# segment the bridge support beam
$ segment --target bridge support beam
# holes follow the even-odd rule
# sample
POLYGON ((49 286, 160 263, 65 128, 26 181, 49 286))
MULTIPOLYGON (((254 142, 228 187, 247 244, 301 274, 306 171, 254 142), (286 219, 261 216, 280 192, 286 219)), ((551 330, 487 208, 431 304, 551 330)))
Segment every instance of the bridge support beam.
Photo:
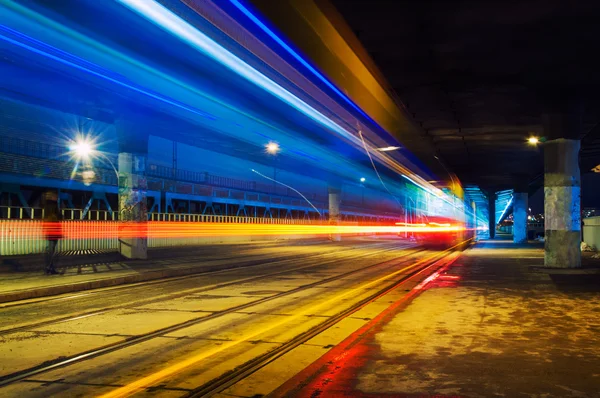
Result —
POLYGON ((580 148, 578 119, 575 115, 551 114, 544 117, 545 134, 550 139, 544 144, 545 172, 544 176, 545 220, 545 266, 559 268, 581 268, 581 252, 580 248, 581 232, 580 187, 579 152, 580 148))
POLYGON ((118 169, 119 179, 119 221, 130 223, 129 227, 124 225, 120 227, 119 250, 122 256, 129 259, 147 259, 147 247, 146 224, 148 220, 146 190, 147 192, 146 165, 148 146, 148 132, 140 129, 139 122, 133 119, 119 119, 116 123, 116 128, 119 141, 118 169), (138 223, 140 226, 132 226, 138 223), (135 234, 131 235, 134 230, 135 234))
POLYGON ((526 243, 528 239, 528 185, 525 179, 516 184, 513 195, 513 239, 514 243, 526 243))
POLYGON ((495 209, 496 193, 493 191, 488 191, 488 200, 489 218, 488 223, 489 221, 489 239, 494 239, 496 230, 496 207, 495 209))
MULTIPOLYGON (((331 184, 328 188, 329 200, 328 199, 329 207, 329 225, 339 225, 340 219, 341 190, 341 187, 337 186, 331 186, 331 184)), ((333 241, 341 241, 341 234, 331 234, 329 238, 333 241)))

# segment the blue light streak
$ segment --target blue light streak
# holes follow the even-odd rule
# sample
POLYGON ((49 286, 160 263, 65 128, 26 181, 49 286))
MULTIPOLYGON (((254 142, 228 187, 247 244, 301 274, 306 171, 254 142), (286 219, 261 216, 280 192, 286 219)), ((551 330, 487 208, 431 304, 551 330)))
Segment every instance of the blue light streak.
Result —
POLYGON ((283 40, 255 15, 238 0, 230 0, 230 2, 260 28, 264 32, 282 47, 293 57, 317 77, 317 78, 338 95, 348 104, 371 122, 375 123, 369 115, 368 115, 321 73, 308 62, 283 40))
MULTIPOLYGON (((201 53, 211 58, 245 79, 273 95, 315 121, 358 147, 362 144, 358 137, 312 107, 308 104, 255 69, 187 22, 154 0, 141 1, 135 0, 118 0, 121 4, 135 12, 184 42, 201 53)), ((408 171, 405 167, 374 150, 374 156, 389 167, 399 173, 408 171)))
MULTIPOLYGON (((174 17, 164 21, 169 27, 169 32, 179 37, 178 31, 183 29, 188 36, 183 40, 187 42, 194 48, 211 57, 243 77, 254 83, 333 131, 355 142, 360 142, 357 137, 298 98, 245 63, 190 25, 158 4, 150 1, 121 0, 121 3, 131 3, 143 8, 156 6, 161 16, 164 12, 174 17), (208 42, 194 43, 194 40, 201 40, 203 36, 208 42), (198 47, 201 43, 208 49, 202 50, 198 47), (175 29, 172 33, 170 29, 175 29), (257 79, 256 83, 253 79, 257 79)), ((212 115, 208 114, 187 105, 168 98, 139 86, 132 82, 128 82, 127 78, 104 69, 100 66, 14 31, 8 27, 0 26, 9 35, 5 36, 0 34, 0 39, 52 60, 145 95, 150 97, 212 120, 217 119, 212 115), (19 35, 16 40, 13 35, 19 35)), ((437 197, 441 195, 434 192, 405 175, 400 174, 414 184, 437 197)), ((388 157, 383 157, 372 149, 366 149, 368 156, 372 152, 374 157, 388 162, 388 157)), ((315 158, 300 151, 289 151, 314 160, 315 158)), ((394 163, 393 167, 397 170, 403 166, 394 163)), ((413 178, 420 179, 416 174, 413 178)))
MULTIPOLYGON (((0 34, 0 39, 29 51, 76 69, 124 87, 145 95, 158 100, 172 105, 201 116, 210 120, 217 120, 214 116, 209 114, 187 106, 183 104, 147 90, 111 77, 107 75, 70 61, 24 43, 22 43, 7 36, 0 34)), ((0 24, 0 31, 10 32, 14 32, 23 38, 29 39, 33 42, 41 43, 47 48, 55 49, 54 48, 15 31, 5 26, 0 24)), ((103 68, 86 61, 87 64, 92 65, 100 70, 103 68)), ((56 49, 56 52, 66 54, 63 51, 56 49)), ((72 58, 78 59, 76 56, 72 58)))
POLYGON ((154 0, 143 1, 131 0, 117 0, 122 4, 188 44, 192 47, 220 63, 229 69, 273 95, 329 129, 352 141, 356 141, 356 137, 300 99, 222 47, 216 42, 181 18, 154 0))

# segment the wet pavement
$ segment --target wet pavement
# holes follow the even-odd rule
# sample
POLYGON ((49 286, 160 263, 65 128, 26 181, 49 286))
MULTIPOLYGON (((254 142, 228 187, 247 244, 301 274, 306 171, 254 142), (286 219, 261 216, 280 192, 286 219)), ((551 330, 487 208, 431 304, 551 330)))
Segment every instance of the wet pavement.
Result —
POLYGON ((599 397, 600 392, 600 282, 593 266, 600 265, 588 258, 584 263, 589 270, 559 274, 543 269, 543 246, 538 244, 516 245, 507 240, 483 241, 466 252, 440 276, 434 279, 410 301, 397 303, 372 321, 364 326, 274 392, 272 396, 320 397, 343 396, 376 397, 393 396, 494 397, 599 397))

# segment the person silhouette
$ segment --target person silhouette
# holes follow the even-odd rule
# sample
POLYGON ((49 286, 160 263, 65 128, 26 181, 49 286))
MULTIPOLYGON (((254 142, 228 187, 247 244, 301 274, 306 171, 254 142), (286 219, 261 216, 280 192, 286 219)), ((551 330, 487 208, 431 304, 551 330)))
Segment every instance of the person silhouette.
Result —
POLYGON ((58 242, 62 237, 61 214, 58 204, 58 196, 56 192, 48 191, 43 195, 43 208, 44 212, 43 219, 43 234, 47 244, 45 267, 45 271, 47 275, 58 274, 58 272, 55 267, 55 262, 57 250, 58 242))

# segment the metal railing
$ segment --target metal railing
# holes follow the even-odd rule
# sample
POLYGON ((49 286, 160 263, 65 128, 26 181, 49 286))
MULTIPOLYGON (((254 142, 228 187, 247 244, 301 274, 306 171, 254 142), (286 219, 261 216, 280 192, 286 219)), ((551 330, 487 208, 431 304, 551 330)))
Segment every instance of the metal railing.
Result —
MULTIPOLYGON (((118 220, 118 213, 105 210, 90 210, 84 215, 84 209, 76 209, 66 208, 61 210, 63 220, 84 220, 107 221, 114 221, 118 220)), ((0 219, 12 219, 16 220, 37 219, 44 219, 44 208, 9 206, 0 206, 0 219)))
MULTIPOLYGON (((66 154, 69 150, 64 146, 15 137, 0 136, 0 171, 37 176, 41 174, 45 177, 66 180, 72 179, 85 182, 81 173, 72 174, 73 165, 69 163, 66 154)), ((219 187, 255 193, 264 193, 289 197, 293 200, 300 200, 299 196, 294 191, 280 185, 239 179, 211 174, 207 172, 180 169, 148 163, 147 176, 162 179, 163 190, 166 183, 176 190, 178 183, 204 184, 213 187, 219 187)), ((118 185, 117 177, 112 169, 102 162, 98 162, 94 168, 95 174, 94 183, 112 186, 118 185)), ((312 192, 305 195, 314 203, 327 203, 328 196, 312 192)), ((364 207, 364 203, 349 198, 344 196, 343 201, 350 206, 364 207)), ((112 153, 105 154, 113 164, 117 164, 117 156, 112 153)), ((395 205, 391 205, 390 212, 395 212, 395 205)))
MULTIPOLYGON (((167 237, 153 237, 152 229, 162 222, 204 223, 247 224, 282 225, 312 225, 327 224, 324 220, 262 218, 229 216, 186 214, 152 213, 150 217, 148 247, 168 247, 197 245, 221 239, 202 236, 179 237, 175 239, 167 237)), ((62 230, 64 238, 59 241, 58 250, 62 252, 67 251, 81 251, 90 250, 117 251, 119 246, 119 228, 120 222, 111 220, 104 221, 71 219, 62 221, 62 230)), ((5 219, 0 221, 0 256, 39 254, 45 252, 47 243, 44 237, 42 219, 5 219)), ((366 223, 352 222, 339 222, 339 225, 360 225, 366 223)))
MULTIPOLYGON (((43 222, 39 220, 0 220, 0 256, 38 254, 45 252, 47 244, 43 232, 43 222)), ((83 239, 61 239, 58 243, 58 251, 62 252, 69 251, 100 250, 118 250, 118 223, 111 221, 84 221, 70 220, 61 222, 64 236, 76 236, 83 231, 96 231, 99 236, 83 239)))
POLYGON ((323 223, 323 220, 300 219, 282 218, 271 218, 257 217, 235 216, 210 215, 194 214, 160 213, 151 213, 149 216, 149 221, 189 222, 220 223, 262 224, 274 224, 297 225, 309 225, 323 223))

